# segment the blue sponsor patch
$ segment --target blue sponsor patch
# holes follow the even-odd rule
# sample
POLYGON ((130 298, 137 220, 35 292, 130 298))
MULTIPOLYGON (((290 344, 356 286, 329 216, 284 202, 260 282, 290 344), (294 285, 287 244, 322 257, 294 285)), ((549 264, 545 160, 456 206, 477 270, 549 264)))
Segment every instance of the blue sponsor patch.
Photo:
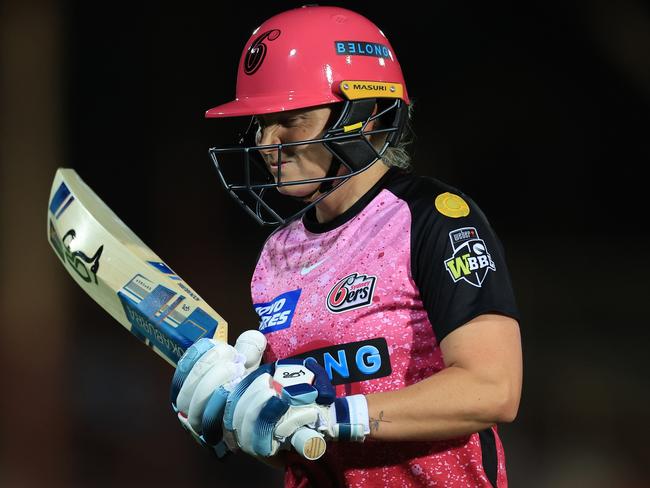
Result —
POLYGON ((377 43, 358 41, 349 41, 335 41, 335 49, 337 55, 352 55, 371 56, 381 58, 386 58, 393 59, 390 49, 386 46, 377 43))
POLYGON ((262 333, 266 334, 290 327, 293 316, 301 293, 300 288, 280 295, 270 302, 264 303, 254 304, 255 310, 260 317, 260 322, 259 329, 262 333))

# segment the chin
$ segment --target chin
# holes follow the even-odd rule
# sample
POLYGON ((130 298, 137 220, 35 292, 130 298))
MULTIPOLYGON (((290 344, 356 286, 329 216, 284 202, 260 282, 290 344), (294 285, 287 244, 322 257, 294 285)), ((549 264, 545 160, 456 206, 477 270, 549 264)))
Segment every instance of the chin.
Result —
POLYGON ((320 185, 320 183, 310 183, 311 184, 281 186, 277 188, 278 192, 284 195, 294 197, 303 197, 309 195, 315 191, 320 185))

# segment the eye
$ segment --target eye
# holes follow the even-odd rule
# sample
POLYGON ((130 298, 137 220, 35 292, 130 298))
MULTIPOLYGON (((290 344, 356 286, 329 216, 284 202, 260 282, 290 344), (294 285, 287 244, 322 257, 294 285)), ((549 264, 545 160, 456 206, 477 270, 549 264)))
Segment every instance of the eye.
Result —
POLYGON ((278 123, 283 126, 288 127, 295 126, 298 122, 299 119, 296 117, 287 117, 289 118, 279 120, 278 123))

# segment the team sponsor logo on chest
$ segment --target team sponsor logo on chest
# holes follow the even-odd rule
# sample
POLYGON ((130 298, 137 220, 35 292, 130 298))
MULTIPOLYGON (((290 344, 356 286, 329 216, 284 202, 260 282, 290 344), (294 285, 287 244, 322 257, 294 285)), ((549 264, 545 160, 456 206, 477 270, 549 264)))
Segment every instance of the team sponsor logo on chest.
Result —
POLYGON ((489 271, 496 271, 496 267, 489 253, 485 242, 480 238, 476 229, 472 227, 467 227, 454 230, 449 235, 453 250, 453 255, 445 261, 445 266, 455 283, 462 280, 476 287, 481 287, 489 271))
POLYGON ((385 338, 380 337, 362 341, 335 345, 318 349, 292 356, 291 359, 305 359, 310 357, 316 360, 326 371, 333 385, 346 384, 389 376, 392 371, 387 343, 385 338))
POLYGON ((329 311, 335 313, 341 313, 371 305, 375 289, 376 277, 357 273, 355 272, 342 279, 332 288, 327 297, 326 303, 329 311))
POLYGON ((290 327, 297 304, 302 290, 297 289, 278 296, 270 302, 253 304, 256 312, 260 317, 259 330, 265 334, 288 328, 290 327))

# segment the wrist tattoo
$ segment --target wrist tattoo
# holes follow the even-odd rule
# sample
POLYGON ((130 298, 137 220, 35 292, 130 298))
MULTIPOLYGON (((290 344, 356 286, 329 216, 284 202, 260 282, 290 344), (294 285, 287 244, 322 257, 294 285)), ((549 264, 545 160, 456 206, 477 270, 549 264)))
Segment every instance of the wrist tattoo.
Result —
POLYGON ((391 421, 384 419, 384 412, 380 410, 379 417, 377 418, 370 417, 369 419, 369 423, 370 431, 372 432, 376 432, 379 430, 380 424, 381 422, 390 423, 391 423, 391 421))

